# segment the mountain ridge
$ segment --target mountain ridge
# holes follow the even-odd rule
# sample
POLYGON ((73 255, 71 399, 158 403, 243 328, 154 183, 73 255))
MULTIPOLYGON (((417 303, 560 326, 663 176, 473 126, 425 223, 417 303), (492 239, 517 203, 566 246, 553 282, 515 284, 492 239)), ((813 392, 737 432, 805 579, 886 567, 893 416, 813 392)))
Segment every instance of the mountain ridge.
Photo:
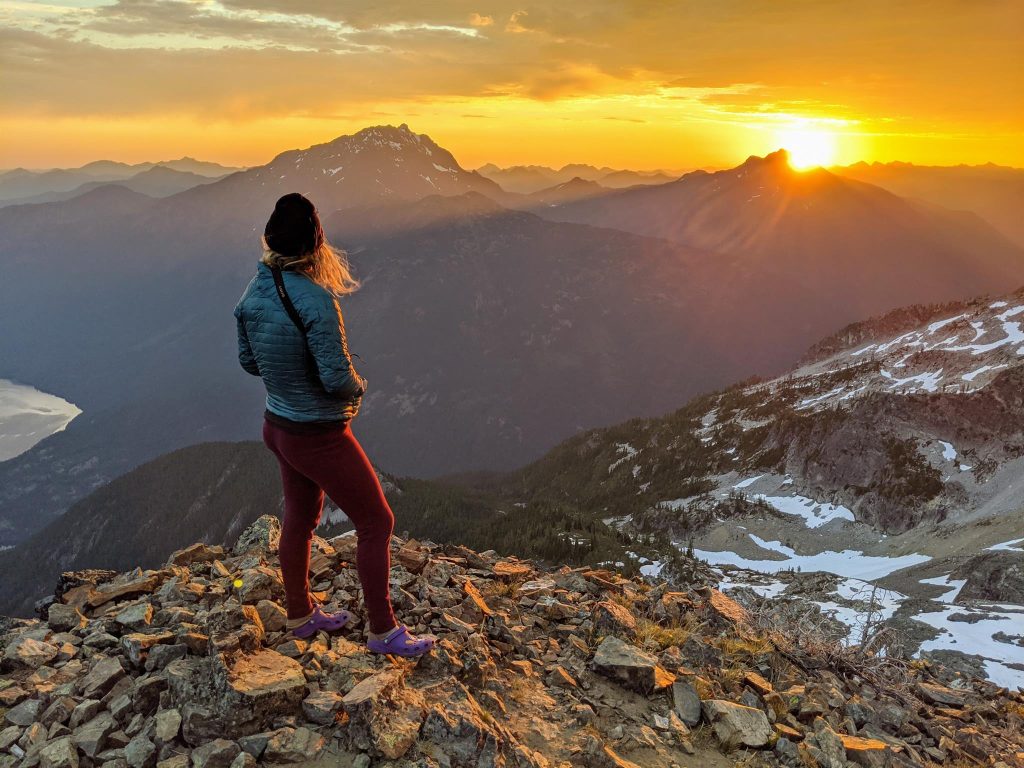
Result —
POLYGON ((276 551, 280 528, 276 518, 263 516, 228 546, 198 543, 173 553, 160 569, 66 573, 39 621, 5 621, 0 629, 7 685, 0 693, 8 709, 0 760, 11 767, 23 758, 53 768, 120 760, 131 766, 318 764, 365 766, 384 761, 395 768, 564 768, 575 763, 596 768, 669 768, 685 764, 724 768, 738 758, 763 768, 860 765, 920 768, 991 758, 1019 766, 1024 696, 931 661, 902 666, 854 649, 843 652, 817 634, 794 635, 711 587, 698 563, 681 590, 632 580, 598 568, 548 568, 497 553, 396 538, 392 543, 395 606, 414 632, 439 635, 434 651, 404 662, 372 655, 363 648, 353 536, 314 539, 313 586, 328 611, 347 606, 357 616, 343 636, 296 639, 286 632, 276 551))
MULTIPOLYGON (((961 298, 975 288, 968 272, 929 270, 907 276, 893 249, 876 255, 878 288, 861 290, 841 272, 795 274, 773 260, 710 252, 594 225, 547 221, 527 213, 498 210, 475 194, 494 200, 496 185, 467 172, 409 129, 390 125, 278 156, 274 162, 157 201, 117 190, 93 191, 71 202, 0 208, 0 261, 5 271, 0 322, 13 331, 0 337, 0 355, 13 369, 5 374, 59 393, 86 411, 71 427, 0 470, 4 512, 0 543, 14 543, 90 490, 149 458, 197 440, 235 440, 254 437, 262 398, 259 383, 240 375, 235 364, 233 324, 223 320, 254 268, 264 217, 279 193, 299 188, 332 190, 317 198, 331 238, 348 249, 357 273, 368 287, 343 302, 353 347, 363 355, 375 385, 362 414, 366 446, 386 467, 401 474, 433 475, 479 468, 483 456, 492 468, 509 468, 528 460, 580 429, 663 412, 694 394, 757 372, 770 375, 785 368, 823 335, 857 319, 919 299, 961 298), (152 437, 114 431, 130 421, 129 413, 151 425, 152 437), (366 198, 367 186, 391 189, 383 198, 366 198), (646 386, 629 388, 638 376, 646 386)), ((915 241, 919 267, 942 230, 915 241)), ((987 241, 957 219, 948 224, 982 248, 987 241)))

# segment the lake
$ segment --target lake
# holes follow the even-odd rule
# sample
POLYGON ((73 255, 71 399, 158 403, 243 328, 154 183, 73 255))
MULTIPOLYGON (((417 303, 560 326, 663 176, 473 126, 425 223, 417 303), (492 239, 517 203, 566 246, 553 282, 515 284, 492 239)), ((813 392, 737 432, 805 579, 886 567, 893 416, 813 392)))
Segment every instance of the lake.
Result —
POLYGON ((26 451, 46 437, 64 429, 81 411, 78 407, 58 396, 42 392, 30 386, 0 378, 0 461, 11 459, 26 451))

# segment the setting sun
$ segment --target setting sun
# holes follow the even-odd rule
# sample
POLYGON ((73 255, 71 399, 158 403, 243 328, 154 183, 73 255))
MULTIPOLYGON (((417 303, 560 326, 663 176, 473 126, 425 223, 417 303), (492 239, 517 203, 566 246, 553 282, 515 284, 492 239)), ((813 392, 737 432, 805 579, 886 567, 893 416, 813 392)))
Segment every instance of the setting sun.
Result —
POLYGON ((815 167, 834 165, 836 158, 836 136, 831 132, 813 129, 795 129, 780 132, 778 136, 778 143, 789 152, 789 164, 796 170, 805 170, 815 167))

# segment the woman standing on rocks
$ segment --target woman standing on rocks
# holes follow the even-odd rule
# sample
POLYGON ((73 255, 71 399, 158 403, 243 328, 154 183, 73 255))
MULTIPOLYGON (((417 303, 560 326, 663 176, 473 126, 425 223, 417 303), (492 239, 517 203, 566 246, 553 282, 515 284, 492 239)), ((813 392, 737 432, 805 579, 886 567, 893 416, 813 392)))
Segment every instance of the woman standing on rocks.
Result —
POLYGON ((280 197, 267 223, 262 241, 264 252, 253 277, 234 310, 237 321, 239 360, 244 370, 262 378, 267 394, 262 439, 279 461, 286 505, 278 553, 286 595, 288 628, 302 639, 320 631, 337 632, 352 618, 348 611, 326 614, 311 599, 308 577, 311 541, 320 519, 325 492, 345 513, 355 525, 357 540, 357 567, 369 620, 369 650, 380 653, 415 656, 429 651, 434 639, 413 637, 394 617, 389 594, 390 542, 395 520, 373 467, 352 432, 350 422, 358 412, 367 383, 354 369, 348 350, 343 320, 337 298, 360 287, 349 271, 346 255, 327 242, 314 204, 297 192, 280 197))

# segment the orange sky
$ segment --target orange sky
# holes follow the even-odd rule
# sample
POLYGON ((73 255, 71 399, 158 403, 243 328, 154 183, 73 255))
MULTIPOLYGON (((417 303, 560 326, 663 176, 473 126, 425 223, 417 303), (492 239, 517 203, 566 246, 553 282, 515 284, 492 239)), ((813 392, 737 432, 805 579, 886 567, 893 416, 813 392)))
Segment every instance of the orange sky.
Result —
POLYGON ((822 148, 820 161, 903 160, 924 164, 995 163, 1024 166, 1024 4, 1018 0, 901 0, 846 2, 830 0, 630 0, 545 3, 384 0, 373 4, 333 0, 7 0, 0 8, 0 168, 71 166, 99 158, 136 162, 189 155, 234 165, 261 164, 287 148, 309 146, 372 124, 405 122, 452 150, 463 165, 585 162, 619 167, 680 169, 730 165, 788 142, 808 141, 822 148))

